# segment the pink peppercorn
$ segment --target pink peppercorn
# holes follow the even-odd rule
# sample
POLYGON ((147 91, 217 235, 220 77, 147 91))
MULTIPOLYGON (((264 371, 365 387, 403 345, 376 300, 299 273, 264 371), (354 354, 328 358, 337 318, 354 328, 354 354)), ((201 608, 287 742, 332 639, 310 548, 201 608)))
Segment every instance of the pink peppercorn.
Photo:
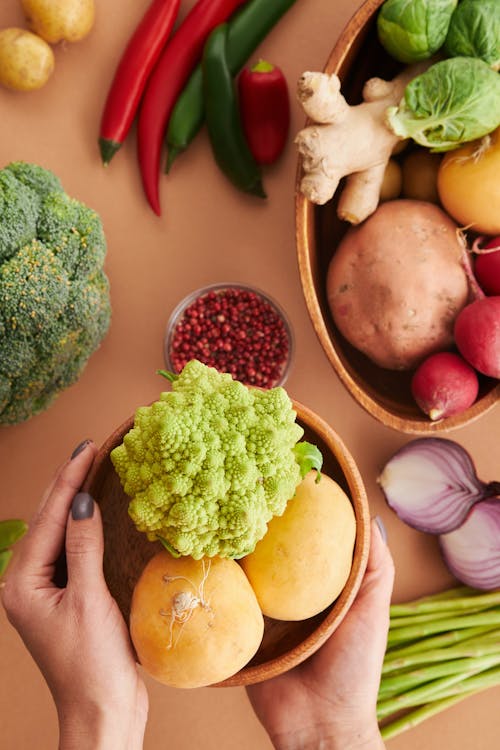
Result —
POLYGON ((180 372, 189 360, 195 358, 222 372, 228 372, 236 379, 246 384, 269 388, 283 382, 291 351, 291 338, 288 326, 276 305, 258 292, 241 286, 220 286, 196 295, 186 307, 176 314, 167 342, 167 354, 168 364, 176 373, 180 372))

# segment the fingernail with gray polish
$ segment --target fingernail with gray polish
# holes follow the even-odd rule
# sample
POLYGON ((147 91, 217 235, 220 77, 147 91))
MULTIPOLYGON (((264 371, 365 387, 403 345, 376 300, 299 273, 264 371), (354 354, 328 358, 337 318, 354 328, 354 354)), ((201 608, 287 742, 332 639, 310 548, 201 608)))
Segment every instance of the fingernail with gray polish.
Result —
POLYGON ((373 520, 374 520, 378 527, 381 535, 384 542, 387 543, 387 533, 386 528, 382 520, 379 516, 375 516, 373 520))
POLYGON ((72 460, 73 459, 83 451, 87 446, 91 442, 90 439, 86 439, 80 443, 74 450, 71 455, 70 459, 72 460))
POLYGON ((91 518, 94 512, 94 500, 90 494, 85 492, 79 492, 74 497, 71 508, 71 512, 73 520, 83 520, 91 518))

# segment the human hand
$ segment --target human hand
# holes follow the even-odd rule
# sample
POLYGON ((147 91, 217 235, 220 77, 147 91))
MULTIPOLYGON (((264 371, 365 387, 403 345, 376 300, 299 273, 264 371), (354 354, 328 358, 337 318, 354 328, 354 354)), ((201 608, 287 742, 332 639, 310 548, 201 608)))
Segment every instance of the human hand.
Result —
POLYGON ((60 727, 60 750, 135 750, 142 747, 148 704, 146 688, 139 675, 126 624, 106 585, 102 569, 103 551, 102 523, 99 509, 90 496, 79 491, 97 452, 92 442, 84 441, 61 467, 46 492, 26 535, 16 549, 7 573, 1 597, 9 619, 19 633, 47 681, 57 708, 60 727), (68 581, 65 588, 58 588, 53 581, 56 562, 65 547, 68 581))
POLYGON ((394 567, 390 553, 377 524, 372 522, 371 542, 367 569, 357 596, 345 619, 324 645, 310 658, 290 671, 268 681, 249 686, 247 690, 252 706, 277 750, 377 750, 384 747, 377 723, 376 704, 389 624, 389 608, 394 578, 394 567))

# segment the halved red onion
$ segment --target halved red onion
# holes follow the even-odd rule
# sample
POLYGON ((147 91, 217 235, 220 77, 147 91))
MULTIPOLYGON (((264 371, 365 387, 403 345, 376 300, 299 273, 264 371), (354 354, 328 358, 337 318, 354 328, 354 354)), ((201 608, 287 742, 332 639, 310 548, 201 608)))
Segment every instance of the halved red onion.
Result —
POLYGON ((478 589, 485 589, 490 590, 500 588, 500 498, 481 501, 475 505, 462 525, 457 529, 449 533, 441 535, 439 539, 442 554, 448 568, 456 578, 465 584, 478 589))
POLYGON ((418 438, 405 445, 388 461, 378 479, 388 504, 404 522, 421 531, 437 534, 450 532, 457 528, 465 519, 471 507, 480 501, 500 493, 500 482, 483 483, 477 476, 473 462, 467 451, 454 441, 442 438, 418 438))

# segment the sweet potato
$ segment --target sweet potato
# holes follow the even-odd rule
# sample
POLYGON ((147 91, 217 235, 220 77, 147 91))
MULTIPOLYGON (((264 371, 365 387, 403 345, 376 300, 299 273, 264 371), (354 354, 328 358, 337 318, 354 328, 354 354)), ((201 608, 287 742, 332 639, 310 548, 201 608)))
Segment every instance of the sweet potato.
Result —
POLYGON ((463 252, 456 225, 439 207, 427 202, 412 200, 394 200, 383 204, 362 224, 347 231, 331 261, 327 277, 327 295, 334 322, 345 338, 381 367, 396 370, 412 369, 430 354, 451 347, 453 340, 453 324, 457 315, 467 302, 469 292, 467 278, 461 261, 463 252))

